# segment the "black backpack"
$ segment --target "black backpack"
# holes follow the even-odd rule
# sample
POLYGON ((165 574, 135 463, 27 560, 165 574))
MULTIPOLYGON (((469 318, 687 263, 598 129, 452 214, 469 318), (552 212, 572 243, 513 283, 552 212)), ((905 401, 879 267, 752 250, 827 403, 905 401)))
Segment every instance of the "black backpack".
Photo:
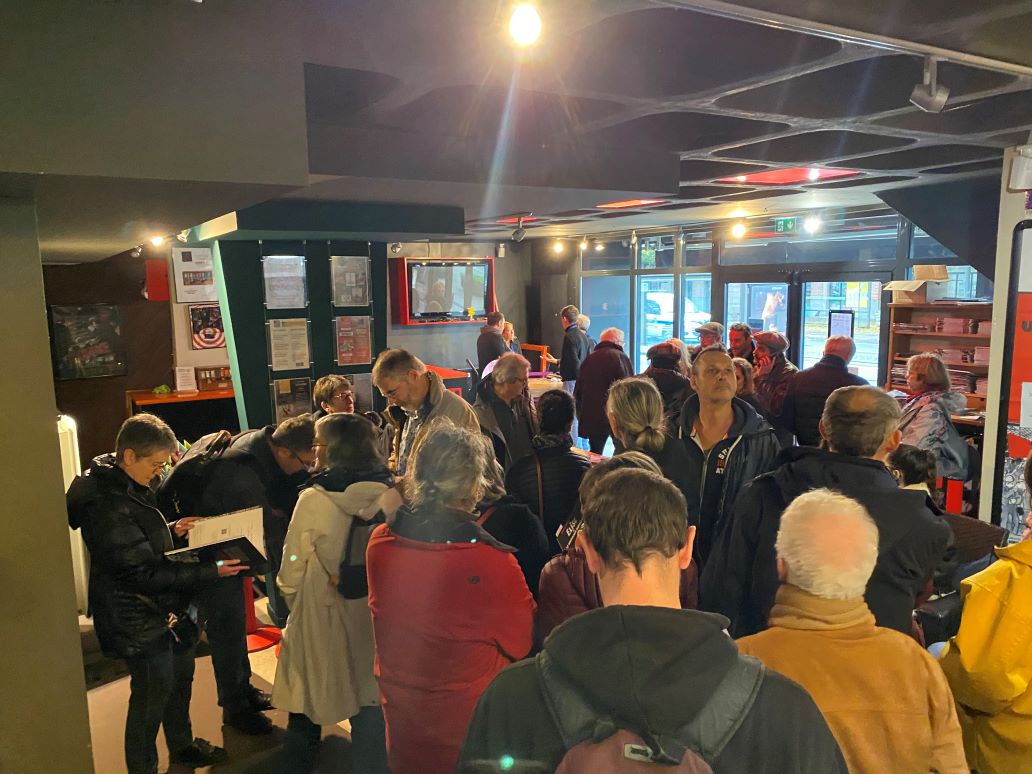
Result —
POLYGON ((198 511, 212 464, 218 460, 231 458, 235 460, 245 461, 250 455, 229 450, 236 437, 227 431, 223 430, 203 436, 194 443, 173 467, 169 474, 160 484, 156 492, 159 508, 169 521, 186 516, 201 515, 198 511))

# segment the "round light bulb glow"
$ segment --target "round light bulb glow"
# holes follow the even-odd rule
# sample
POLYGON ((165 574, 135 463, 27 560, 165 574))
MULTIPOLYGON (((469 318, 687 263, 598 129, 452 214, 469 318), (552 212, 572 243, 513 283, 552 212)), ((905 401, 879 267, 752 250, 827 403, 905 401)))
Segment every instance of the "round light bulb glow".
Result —
POLYGON ((553 250, 556 254, 560 254, 564 251, 564 246, 562 242, 557 240, 553 246, 553 250))
POLYGON ((521 3, 515 7, 510 18, 509 27, 510 34, 517 45, 524 47, 532 45, 537 42, 541 34, 542 26, 540 15, 534 6, 528 3, 521 3))
POLYGON ((738 182, 742 183, 746 182, 747 178, 745 175, 739 175, 735 178, 738 182))
POLYGON ((594 248, 596 252, 600 252, 604 250, 604 243, 602 242, 596 242, 594 248))
POLYGON ((809 181, 816 181, 820 179, 820 170, 815 168, 810 168, 807 175, 809 181))
POLYGON ((821 230, 822 222, 820 218, 816 216, 810 216, 805 219, 803 226, 807 234, 814 234, 821 230))
POLYGON ((582 252, 587 250, 589 245, 587 240, 583 238, 579 244, 579 248, 582 252))
POLYGON ((740 239, 744 237, 747 232, 747 225, 743 222, 739 221, 731 225, 730 234, 734 239, 740 239))
POLYGON ((163 245, 165 241, 165 238, 161 236, 155 236, 149 239, 151 245, 155 247, 159 247, 163 245))

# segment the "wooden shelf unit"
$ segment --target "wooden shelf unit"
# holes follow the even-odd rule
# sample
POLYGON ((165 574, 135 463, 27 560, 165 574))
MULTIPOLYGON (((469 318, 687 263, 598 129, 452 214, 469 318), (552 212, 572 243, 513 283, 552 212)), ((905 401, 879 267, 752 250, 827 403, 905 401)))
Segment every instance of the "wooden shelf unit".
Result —
MULTIPOLYGON (((920 304, 890 303, 890 330, 887 361, 888 365, 886 389, 907 390, 892 383, 892 370, 894 366, 904 365, 909 354, 946 348, 972 348, 976 346, 989 346, 991 335, 987 333, 955 334, 932 331, 896 331, 895 326, 899 323, 933 323, 939 316, 960 317, 989 321, 992 316, 992 303, 966 303, 926 303, 920 304)), ((988 374, 988 364, 945 361, 948 369, 969 371, 979 375, 988 374)), ((986 410, 986 397, 965 391, 969 409, 986 410)))

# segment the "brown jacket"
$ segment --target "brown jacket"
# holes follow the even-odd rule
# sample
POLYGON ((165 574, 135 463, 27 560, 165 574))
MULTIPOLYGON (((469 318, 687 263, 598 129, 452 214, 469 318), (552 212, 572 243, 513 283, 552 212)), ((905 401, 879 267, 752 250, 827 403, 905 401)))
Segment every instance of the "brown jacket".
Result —
POLYGON ((877 626, 864 600, 832 600, 820 598, 791 585, 781 585, 771 614, 769 630, 737 640, 739 651, 759 658, 766 666, 803 685, 818 705, 836 738, 852 773, 913 774, 917 772, 968 773, 961 733, 952 693, 938 664, 916 641, 897 631, 877 626))
MULTIPOLYGON (((441 417, 448 418, 456 425, 476 432, 480 431, 479 422, 472 408, 463 398, 447 389, 439 375, 431 371, 427 371, 426 376, 430 382, 426 400, 429 405, 429 412, 412 442, 411 448, 416 448, 426 430, 426 425, 434 419, 441 417)), ((402 432, 406 416, 403 410, 396 406, 390 406, 382 413, 392 430, 391 448, 388 465, 392 472, 397 472, 401 444, 402 432)))

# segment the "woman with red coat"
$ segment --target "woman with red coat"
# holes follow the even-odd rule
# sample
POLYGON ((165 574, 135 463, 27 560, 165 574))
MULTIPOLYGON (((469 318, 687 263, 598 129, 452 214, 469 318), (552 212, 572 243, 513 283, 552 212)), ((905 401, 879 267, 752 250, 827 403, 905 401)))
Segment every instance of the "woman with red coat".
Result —
POLYGON ((393 774, 442 774, 453 771, 468 724, 481 693, 503 667, 526 656, 531 649, 534 603, 511 547, 499 542, 477 524, 474 509, 482 497, 484 470, 491 453, 478 435, 439 419, 428 431, 414 453, 404 484, 407 503, 373 533, 367 551, 369 594, 376 644, 376 669, 387 732, 388 763, 393 774))

